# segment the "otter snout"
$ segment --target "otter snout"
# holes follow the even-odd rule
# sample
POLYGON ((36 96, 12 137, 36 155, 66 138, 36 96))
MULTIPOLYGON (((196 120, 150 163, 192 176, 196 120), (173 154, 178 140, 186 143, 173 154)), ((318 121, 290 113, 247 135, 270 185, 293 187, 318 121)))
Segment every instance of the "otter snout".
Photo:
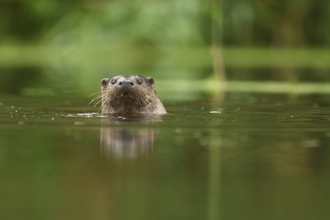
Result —
POLYGON ((121 87, 130 87, 134 85, 134 82, 130 80, 122 80, 118 82, 118 85, 121 87))

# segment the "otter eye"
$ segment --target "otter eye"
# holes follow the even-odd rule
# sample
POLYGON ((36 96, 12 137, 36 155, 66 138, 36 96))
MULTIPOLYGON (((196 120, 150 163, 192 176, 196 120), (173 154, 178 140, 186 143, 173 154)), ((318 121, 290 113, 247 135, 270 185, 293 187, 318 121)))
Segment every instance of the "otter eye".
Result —
POLYGON ((142 84, 142 81, 139 79, 136 80, 137 84, 142 84))
POLYGON ((113 80, 112 78, 111 83, 113 86, 116 82, 116 80, 114 79, 113 80))

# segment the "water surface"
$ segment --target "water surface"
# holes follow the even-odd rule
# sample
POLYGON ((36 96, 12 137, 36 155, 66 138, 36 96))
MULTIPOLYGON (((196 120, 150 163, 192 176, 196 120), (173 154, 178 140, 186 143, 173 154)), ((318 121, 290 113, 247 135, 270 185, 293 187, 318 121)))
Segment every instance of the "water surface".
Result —
POLYGON ((169 114, 162 117, 148 117, 144 118, 129 116, 102 117, 97 109, 87 103, 91 100, 84 98, 61 97, 5 96, 0 101, 0 172, 1 176, 0 187, 0 219, 197 219, 300 219, 328 219, 328 199, 330 179, 329 152, 328 147, 330 140, 329 111, 330 101, 327 94, 308 95, 237 92, 228 92, 224 95, 212 97, 203 95, 194 100, 184 101, 164 101, 169 114))

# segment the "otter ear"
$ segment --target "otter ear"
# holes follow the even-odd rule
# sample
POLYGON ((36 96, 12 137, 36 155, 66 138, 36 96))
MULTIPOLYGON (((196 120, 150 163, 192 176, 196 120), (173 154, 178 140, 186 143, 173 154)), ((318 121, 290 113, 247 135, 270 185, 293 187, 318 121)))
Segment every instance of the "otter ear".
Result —
POLYGON ((154 79, 151 77, 147 77, 148 81, 150 85, 154 85, 154 79))
POLYGON ((108 83, 110 79, 109 78, 105 78, 101 80, 101 85, 103 86, 107 86, 108 83))
POLYGON ((147 77, 148 83, 153 89, 154 87, 154 79, 151 77, 147 77))

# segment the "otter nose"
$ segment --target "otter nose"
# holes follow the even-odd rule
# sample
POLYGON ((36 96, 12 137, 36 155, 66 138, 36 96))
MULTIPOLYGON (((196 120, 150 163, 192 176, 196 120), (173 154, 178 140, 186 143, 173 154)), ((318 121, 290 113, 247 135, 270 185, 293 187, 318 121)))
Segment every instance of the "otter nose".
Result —
POLYGON ((126 87, 132 86, 135 84, 130 80, 122 80, 124 81, 120 81, 118 84, 121 86, 126 87))

